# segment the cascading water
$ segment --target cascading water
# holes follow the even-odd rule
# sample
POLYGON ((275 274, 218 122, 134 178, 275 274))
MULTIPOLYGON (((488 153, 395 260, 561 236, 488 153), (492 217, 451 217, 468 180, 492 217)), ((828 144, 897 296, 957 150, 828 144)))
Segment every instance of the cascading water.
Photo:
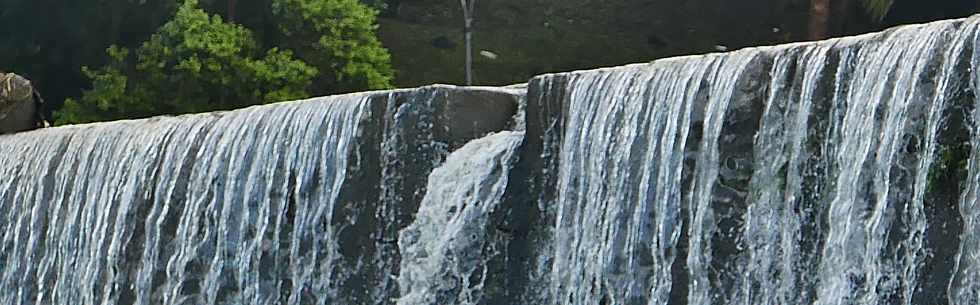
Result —
POLYGON ((976 98, 980 18, 898 28, 877 34, 812 43, 749 49, 724 54, 668 59, 645 65, 541 76, 530 83, 529 125, 542 131, 528 141, 542 141, 540 188, 554 193, 542 195, 542 223, 552 229, 539 231, 537 241, 551 243, 529 260, 549 262, 548 288, 527 289, 524 296, 546 295, 545 304, 827 304, 974 304, 980 301, 978 223, 976 185, 980 185, 980 129, 975 120, 976 98))
POLYGON ((349 95, 221 113, 57 128, 0 137, 0 301, 4 304, 359 304, 775 305, 790 304, 841 305, 964 305, 980 303, 980 100, 975 96, 980 83, 980 16, 968 19, 897 28, 882 33, 824 41, 661 60, 642 65, 539 76, 526 85, 504 89, 437 87, 349 95))
POLYGON ((449 86, 355 94, 244 109, 230 112, 65 127, 0 137, 0 271, 0 304, 391 304, 399 291, 393 279, 398 273, 399 258, 387 249, 396 248, 397 230, 411 222, 413 198, 424 193, 425 177, 449 152, 472 139, 510 126, 520 91, 485 88, 456 89, 449 86))
POLYGON ((483 304, 487 301, 483 296, 489 271, 488 261, 501 252, 497 240, 487 240, 489 232, 497 229, 490 224, 491 215, 503 201, 508 181, 508 175, 516 160, 516 153, 523 139, 523 132, 502 132, 471 142, 449 156, 445 163, 430 175, 426 194, 412 224, 401 232, 399 243, 402 257, 399 281, 402 291, 398 305, 451 304, 483 304))
POLYGON ((351 145, 367 106, 367 94, 331 100, 294 103, 268 108, 252 108, 223 115, 203 115, 52 129, 3 138, 0 153, 2 213, 2 304, 19 304, 312 304, 329 302, 336 276, 333 264, 338 254, 334 230, 329 224, 346 171, 351 145))

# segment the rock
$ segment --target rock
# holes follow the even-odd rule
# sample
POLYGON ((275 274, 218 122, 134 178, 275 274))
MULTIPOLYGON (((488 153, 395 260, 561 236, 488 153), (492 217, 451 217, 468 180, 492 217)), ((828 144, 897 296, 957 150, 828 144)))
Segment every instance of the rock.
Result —
POLYGON ((500 57, 497 54, 487 50, 481 50, 480 53, 483 56, 489 59, 494 60, 498 59, 500 57))
POLYGON ((33 98, 34 91, 30 81, 20 76, 11 73, 5 74, 0 72, 0 134, 13 133, 33 129, 37 127, 37 106, 33 98))

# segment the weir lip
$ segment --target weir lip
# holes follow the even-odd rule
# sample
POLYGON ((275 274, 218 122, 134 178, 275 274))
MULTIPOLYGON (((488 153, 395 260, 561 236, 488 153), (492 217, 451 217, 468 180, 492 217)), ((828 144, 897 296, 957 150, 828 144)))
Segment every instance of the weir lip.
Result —
POLYGON ((196 304, 213 304, 259 297, 290 303, 296 300, 326 300, 339 304, 387 303, 397 290, 394 279, 398 267, 397 233, 411 222, 425 190, 426 177, 453 151, 473 139, 509 128, 524 94, 521 89, 435 85, 421 88, 348 94, 257 106, 230 111, 64 126, 0 136, 0 288, 0 302, 7 304, 45 303, 66 304, 79 300, 113 304, 176 304, 190 299, 196 304), (84 269, 66 261, 82 260, 84 269))
MULTIPOLYGON (((399 292, 399 233, 411 224, 427 191, 428 175, 455 150, 492 132, 526 125, 526 138, 511 143, 520 160, 506 173, 506 191, 478 229, 494 238, 493 259, 486 262, 488 304, 830 304, 861 298, 873 303, 907 299, 914 305, 937 300, 974 300, 980 226, 976 181, 980 181, 980 124, 967 118, 977 113, 975 45, 980 22, 975 18, 896 28, 862 36, 660 60, 647 64, 537 76, 528 85, 503 88, 436 86, 333 96, 224 112, 67 126, 0 137, 0 261, 0 302, 16 304, 115 299, 130 301, 189 300, 216 303, 257 295, 296 305, 298 299, 340 304, 391 304, 399 292), (524 120, 513 118, 526 100, 524 120), (82 260, 83 271, 63 261, 82 260)), ((437 175, 440 188, 453 189, 453 175, 437 175)))
POLYGON ((508 194, 520 204, 509 205, 529 223, 520 258, 511 261, 527 271, 524 299, 545 293, 542 304, 829 304, 861 300, 868 303, 969 304, 980 291, 974 280, 980 269, 976 256, 978 214, 975 181, 980 174, 978 124, 963 117, 976 116, 977 38, 980 31, 980 17, 895 27, 884 32, 820 41, 747 48, 731 52, 669 58, 624 66, 540 75, 528 82, 527 139, 516 172, 525 174, 531 194, 508 194), (679 161, 680 184, 670 184, 661 165, 679 161), (660 263, 645 265, 652 253, 660 263), (673 147, 684 138, 687 146, 673 147), (686 107, 684 112, 665 110, 686 107))

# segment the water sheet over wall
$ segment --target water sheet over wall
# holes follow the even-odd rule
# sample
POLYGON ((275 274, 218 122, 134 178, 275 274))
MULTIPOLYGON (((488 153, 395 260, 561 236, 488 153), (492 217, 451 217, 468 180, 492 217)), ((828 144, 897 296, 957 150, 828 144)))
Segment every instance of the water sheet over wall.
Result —
POLYGON ((540 76, 529 84, 527 163, 537 167, 533 185, 540 193, 527 198, 540 206, 532 243, 536 254, 528 258, 527 288, 520 300, 546 304, 974 304, 980 301, 977 187, 980 183, 980 126, 976 117, 978 17, 893 29, 882 33, 821 42, 747 49, 730 53, 676 58, 625 67, 540 76))
POLYGON ((523 133, 507 131, 474 140, 450 155, 445 163, 430 174, 426 195, 412 224, 401 232, 399 242, 402 258, 399 281, 402 292, 397 303, 402 305, 445 304, 473 305, 486 303, 493 300, 501 283, 493 281, 500 276, 492 266, 503 254, 507 236, 503 236, 494 222, 493 213, 501 208, 509 181, 510 172, 517 160, 517 152, 523 141, 523 133))
POLYGON ((898 28, 864 36, 669 59, 624 67, 538 76, 527 85, 503 89, 437 87, 339 96, 221 113, 57 128, 0 137, 0 301, 4 304, 357 304, 724 305, 977 304, 980 299, 980 112, 976 94, 980 84, 980 17, 898 28))
POLYGON ((409 223, 425 190, 426 175, 452 151, 473 138, 508 127, 521 92, 486 88, 459 89, 445 85, 419 89, 355 94, 249 108, 230 112, 63 127, 0 137, 0 272, 0 304, 383 304, 394 298, 398 290, 393 279, 398 275, 397 232, 409 223))

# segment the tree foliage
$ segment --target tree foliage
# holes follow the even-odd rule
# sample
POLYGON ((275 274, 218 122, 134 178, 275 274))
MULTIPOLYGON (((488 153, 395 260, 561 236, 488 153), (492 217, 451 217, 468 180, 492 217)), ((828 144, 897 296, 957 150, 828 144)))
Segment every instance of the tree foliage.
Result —
POLYGON ((18 73, 28 78, 44 94, 49 106, 58 107, 65 98, 79 95, 89 82, 82 73, 81 66, 98 66, 106 63, 108 59, 105 55, 106 48, 113 44, 128 47, 137 46, 171 17, 177 6, 177 0, 0 0, 0 69, 18 73))
POLYGON ((348 92, 369 89, 389 89, 393 73, 390 67, 390 56, 374 34, 377 28, 375 21, 376 11, 366 7, 357 0, 272 0, 272 11, 284 36, 285 45, 296 51, 298 57, 318 68, 322 73, 317 77, 313 91, 317 94, 348 92))
POLYGON ((361 3, 378 11, 383 11, 388 9, 391 7, 391 3, 395 0, 361 0, 361 3))
POLYGON ((85 68, 83 73, 93 81, 93 89, 86 91, 79 100, 69 99, 57 114, 58 123, 80 123, 100 120, 145 117, 155 115, 219 110, 304 97, 308 95, 305 89, 317 73, 316 69, 293 57, 291 51, 274 48, 263 52, 251 32, 241 26, 224 22, 219 16, 210 15, 197 7, 196 1, 188 0, 180 7, 172 20, 164 25, 133 53, 125 48, 113 46, 108 49, 110 63, 98 69, 85 68))
POLYGON ((229 109, 251 105, 333 93, 388 88, 392 77, 389 55, 376 38, 375 11, 354 0, 276 0, 239 2, 236 9, 225 1, 204 0, 203 6, 218 13, 236 10, 236 23, 226 22, 218 14, 212 15, 201 8, 196 0, 187 0, 179 7, 171 20, 159 28, 149 39, 133 51, 121 46, 108 47, 108 63, 97 69, 83 68, 83 74, 92 81, 92 87, 76 99, 68 99, 56 116, 59 124, 229 109))
POLYGON ((893 0, 863 0, 862 2, 870 15, 876 20, 878 21, 882 20, 889 11, 893 3, 893 0))

